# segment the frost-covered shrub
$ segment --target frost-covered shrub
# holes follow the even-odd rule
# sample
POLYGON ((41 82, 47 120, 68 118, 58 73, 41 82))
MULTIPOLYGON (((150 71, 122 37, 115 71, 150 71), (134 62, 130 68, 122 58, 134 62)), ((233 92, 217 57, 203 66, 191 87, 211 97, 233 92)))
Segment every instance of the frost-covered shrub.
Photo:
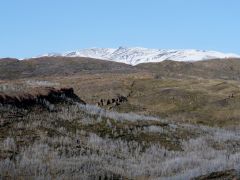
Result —
POLYGON ((27 84, 31 86, 45 86, 49 87, 58 86, 59 84, 59 83, 47 81, 39 80, 27 80, 26 83, 27 84))
POLYGON ((88 113, 95 115, 99 115, 99 116, 108 118, 113 119, 117 121, 122 121, 126 120, 130 121, 145 120, 159 120, 158 118, 149 116, 134 114, 136 113, 120 113, 112 111, 109 111, 96 106, 90 105, 86 105, 78 104, 78 107, 83 110, 87 112, 88 113))
POLYGON ((150 117, 134 114, 112 112, 93 106, 77 105, 60 109, 59 112, 55 112, 38 115, 27 115, 28 121, 23 123, 19 122, 15 123, 14 127, 22 130, 27 129, 31 133, 35 133, 36 140, 28 145, 17 149, 15 144, 22 135, 21 133, 15 140, 11 137, 1 140, 1 150, 17 151, 13 159, 7 158, 0 161, 0 179, 5 176, 14 179, 23 176, 27 179, 51 179, 55 178, 60 179, 99 179, 104 177, 136 179, 139 177, 157 179, 182 179, 187 180, 200 175, 215 171, 219 171, 229 169, 236 169, 240 170, 240 144, 239 146, 240 135, 238 131, 233 131, 202 126, 197 126, 185 124, 167 123, 167 126, 158 126, 160 120, 155 117, 150 117), (154 133, 154 136, 161 138, 172 138, 179 143, 180 149, 178 150, 166 148, 160 141, 141 140, 139 134, 143 137, 148 133, 154 133), (181 138, 180 133, 186 134, 188 131, 190 135, 186 138, 181 138), (145 126, 140 126, 142 122, 145 126), (190 136, 192 132, 195 136, 190 136), (107 131, 109 136, 105 134, 107 131))
POLYGON ((15 140, 13 138, 9 137, 7 138, 3 141, 3 142, 1 146, 2 146, 3 150, 5 150, 16 151, 16 147, 15 140))
POLYGON ((144 127, 144 131, 146 132, 153 133, 165 133, 165 132, 164 128, 163 128, 159 126, 158 126, 150 125, 152 126, 144 127))

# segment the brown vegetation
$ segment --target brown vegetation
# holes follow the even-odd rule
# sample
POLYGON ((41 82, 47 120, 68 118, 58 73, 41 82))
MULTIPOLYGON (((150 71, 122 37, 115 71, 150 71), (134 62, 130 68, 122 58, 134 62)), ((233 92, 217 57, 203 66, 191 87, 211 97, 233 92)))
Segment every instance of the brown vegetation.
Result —
POLYGON ((192 63, 167 61, 159 63, 142 64, 135 67, 128 65, 106 61, 83 58, 48 57, 20 61, 14 59, 0 59, 0 179, 20 178, 25 179, 75 179, 80 177, 84 179, 127 179, 136 179, 140 177, 146 179, 190 179, 196 177, 204 179, 237 177, 240 170, 239 166, 240 162, 239 125, 240 92, 239 71, 240 64, 238 59, 217 60, 197 62, 192 63), (215 126, 210 128, 202 125, 215 126), (97 103, 99 107, 91 105, 97 103))
POLYGON ((9 94, 7 92, 1 93, 0 94, 0 104, 5 105, 11 105, 19 107, 30 107, 35 105, 38 104, 43 101, 47 101, 54 104, 57 103, 61 102, 61 98, 62 99, 70 98, 77 102, 85 104, 85 102, 78 97, 78 96, 74 94, 74 92, 73 88, 65 88, 57 89, 50 87, 39 87, 35 88, 29 88, 27 92, 21 93, 23 92, 17 92, 9 94))

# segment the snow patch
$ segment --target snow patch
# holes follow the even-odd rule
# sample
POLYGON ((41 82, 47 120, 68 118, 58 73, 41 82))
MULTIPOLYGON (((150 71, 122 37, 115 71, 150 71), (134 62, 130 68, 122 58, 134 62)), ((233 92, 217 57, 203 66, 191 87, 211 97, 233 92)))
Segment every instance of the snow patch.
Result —
POLYGON ((55 53, 45 54, 38 57, 54 57, 58 56, 69 57, 86 57, 99 59, 104 60, 108 60, 128 64, 132 65, 136 65, 142 63, 157 62, 161 62, 165 60, 184 61, 197 61, 213 59, 237 58, 240 58, 240 55, 229 53, 225 53, 214 51, 210 51, 190 49, 183 50, 163 49, 151 49, 139 47, 128 48, 122 47, 117 48, 99 48, 81 49, 76 51, 72 51, 64 53, 55 53))

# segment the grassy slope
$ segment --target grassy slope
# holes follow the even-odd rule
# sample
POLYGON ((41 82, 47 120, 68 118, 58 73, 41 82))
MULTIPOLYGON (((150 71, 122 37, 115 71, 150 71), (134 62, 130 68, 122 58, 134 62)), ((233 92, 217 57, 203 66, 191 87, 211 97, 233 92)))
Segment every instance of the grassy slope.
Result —
MULTIPOLYGON (((119 114, 115 112, 109 112, 90 106, 85 108, 63 104, 56 105, 57 110, 50 113, 47 109, 36 106, 31 109, 15 109, 11 107, 0 106, 0 160, 2 176, 6 178, 14 177, 27 178, 39 177, 44 178, 55 178, 59 177, 66 178, 93 175, 96 179, 104 175, 116 176, 116 179, 122 177, 137 178, 161 177, 166 176, 171 179, 176 175, 175 179, 185 179, 191 176, 197 176, 217 170, 232 168, 239 162, 239 134, 235 132, 226 132, 220 129, 213 129, 205 127, 191 126, 177 122, 184 122, 216 126, 232 126, 239 125, 240 113, 239 114, 240 100, 239 82, 231 74, 226 77, 227 69, 223 79, 217 72, 219 66, 212 67, 216 72, 210 72, 208 78, 201 77, 195 72, 187 73, 183 76, 164 74, 156 77, 157 70, 147 69, 137 70, 127 65, 91 60, 92 64, 86 59, 62 59, 55 58, 44 60, 40 62, 33 60, 22 62, 11 60, 2 61, 0 68, 3 73, 1 77, 0 91, 14 91, 23 86, 23 91, 30 86, 45 84, 46 86, 73 87, 76 93, 88 103, 94 104, 101 98, 111 98, 120 94, 128 97, 128 101, 113 109, 122 112, 136 112, 140 114, 156 115, 172 120, 172 122, 131 114, 119 114), (9 81, 9 77, 14 80, 9 81), (10 163, 15 163, 15 167, 10 163)), ((174 67, 170 66, 168 70, 172 72, 174 67)), ((215 61, 211 62, 215 65, 215 61)), ((155 64, 154 68, 158 68, 155 64)))
POLYGON ((64 87, 73 87, 76 93, 88 103, 95 104, 101 99, 110 99, 118 95, 129 96, 128 102, 114 108, 122 112, 134 112, 151 115, 156 115, 173 120, 215 126, 233 126, 239 124, 240 115, 239 110, 240 104, 239 77, 240 61, 237 59, 219 60, 205 61, 190 63, 167 61, 160 63, 156 63, 140 64, 135 68, 128 65, 86 58, 58 58, 47 58, 35 59, 22 62, 14 60, 7 60, 1 61, 0 72, 1 81, 7 78, 15 79, 18 78, 26 78, 18 81, 26 81, 30 79, 46 80, 60 85, 64 87))
POLYGON ((117 72, 122 73, 129 72, 133 72, 137 70, 129 65, 107 61, 97 60, 89 58, 76 58, 54 57, 41 57, 43 58, 38 58, 20 61, 13 59, 6 59, 0 60, 0 79, 11 79, 28 78, 35 77, 58 76, 67 76, 67 75, 71 76, 75 74, 90 73, 94 73, 117 72))
POLYGON ((110 99, 117 96, 119 94, 126 96, 130 94, 128 98, 128 102, 122 104, 114 109, 121 112, 136 112, 141 114, 156 115, 173 120, 215 126, 233 126, 239 124, 240 115, 239 111, 240 105, 240 97, 239 82, 235 81, 216 79, 174 79, 170 78, 166 79, 156 79, 150 74, 139 74, 117 75, 105 74, 104 76, 90 75, 81 77, 65 78, 57 80, 58 83, 70 86, 72 84, 77 94, 87 102, 92 104, 96 104, 100 98, 106 99, 110 99))
POLYGON ((160 77, 165 77, 186 78, 195 78, 214 79, 235 80, 239 80, 240 76, 240 59, 215 59, 217 60, 212 60, 193 62, 183 62, 169 61, 164 61, 160 63, 153 63, 139 64, 137 67, 141 69, 156 73, 156 76, 160 77))
POLYGON ((139 179, 139 177, 146 179, 169 177, 168 179, 187 179, 211 172, 226 169, 238 168, 240 147, 239 140, 240 138, 239 133, 213 128, 186 125, 177 123, 172 123, 151 117, 141 116, 134 114, 123 114, 105 110, 92 106, 86 106, 59 104, 55 106, 58 110, 51 113, 44 108, 36 106, 31 109, 15 109, 11 107, 0 107, 2 123, 0 125, 0 178, 7 179, 34 179, 38 178, 45 179, 102 179, 106 176, 116 179, 139 179))

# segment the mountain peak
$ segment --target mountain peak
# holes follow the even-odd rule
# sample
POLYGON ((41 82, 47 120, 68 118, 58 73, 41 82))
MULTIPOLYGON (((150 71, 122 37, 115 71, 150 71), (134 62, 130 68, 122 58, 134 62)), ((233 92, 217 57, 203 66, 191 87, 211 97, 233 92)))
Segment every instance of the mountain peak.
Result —
POLYGON ((236 58, 240 58, 240 55, 228 53, 224 53, 215 51, 197 50, 193 49, 185 49, 180 50, 168 49, 151 49, 139 47, 134 47, 130 48, 121 46, 118 48, 97 48, 81 49, 77 51, 72 51, 60 54, 61 53, 53 53, 42 55, 43 56, 48 56, 52 57, 54 56, 77 57, 87 57, 99 59, 106 60, 114 61, 128 64, 135 65, 142 63, 155 62, 160 62, 165 60, 184 61, 197 61, 213 59, 236 58))

